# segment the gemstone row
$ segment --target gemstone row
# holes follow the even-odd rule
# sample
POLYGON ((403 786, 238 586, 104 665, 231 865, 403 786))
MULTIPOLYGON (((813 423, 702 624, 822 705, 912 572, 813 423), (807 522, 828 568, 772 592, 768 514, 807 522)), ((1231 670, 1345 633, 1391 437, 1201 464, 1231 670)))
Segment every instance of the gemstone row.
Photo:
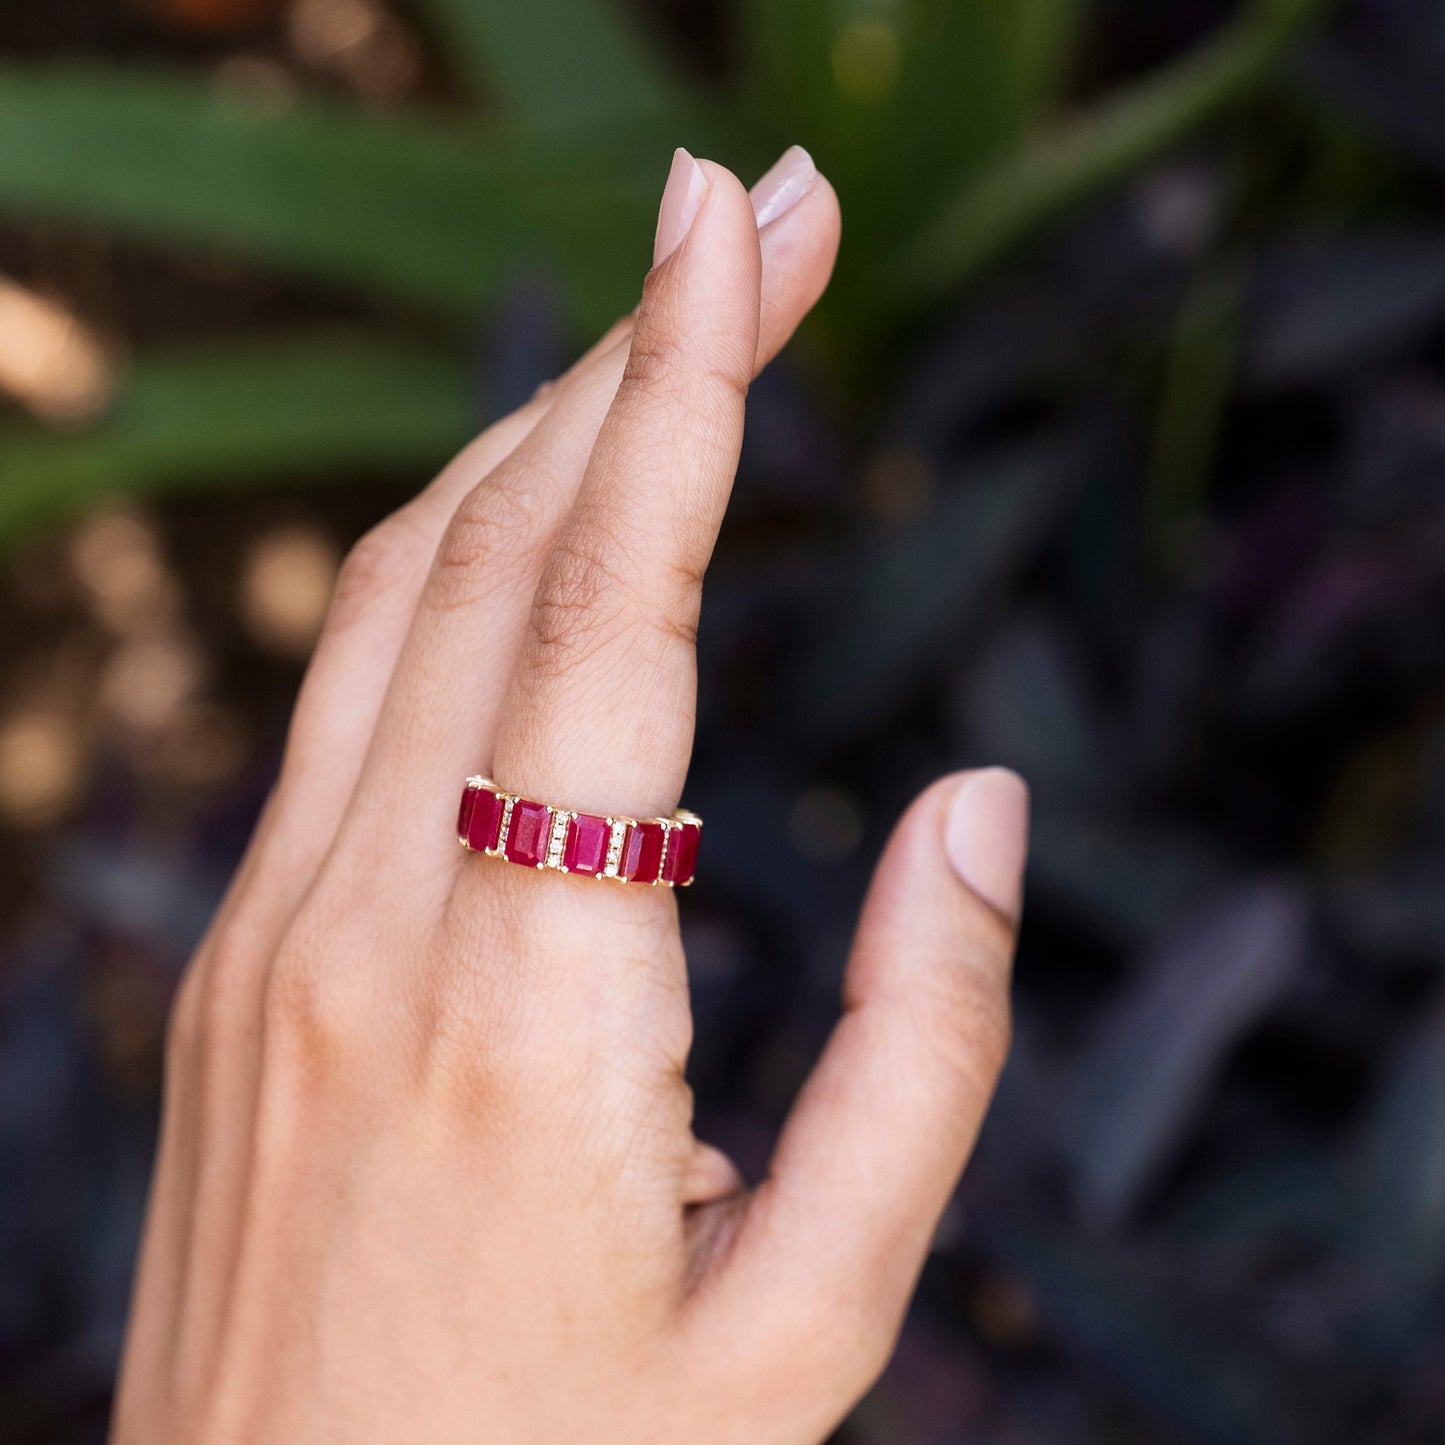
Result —
POLYGON ((630 882, 684 886, 694 881, 701 823, 694 815, 682 813, 671 819, 642 820, 577 813, 522 798, 495 788, 488 779, 469 777, 461 799, 457 828, 459 840, 470 849, 505 858, 518 865, 630 882))

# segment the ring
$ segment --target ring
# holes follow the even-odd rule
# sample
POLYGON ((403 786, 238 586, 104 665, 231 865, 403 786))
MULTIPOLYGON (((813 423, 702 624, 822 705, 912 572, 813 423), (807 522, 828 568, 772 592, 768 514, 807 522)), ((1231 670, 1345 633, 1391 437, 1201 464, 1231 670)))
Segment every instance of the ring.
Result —
POLYGON ((640 819, 582 813, 519 797, 481 775, 467 778, 461 800, 457 828, 459 842, 468 849, 524 866, 628 882, 684 887, 693 882, 703 820, 685 809, 678 809, 671 818, 640 819))

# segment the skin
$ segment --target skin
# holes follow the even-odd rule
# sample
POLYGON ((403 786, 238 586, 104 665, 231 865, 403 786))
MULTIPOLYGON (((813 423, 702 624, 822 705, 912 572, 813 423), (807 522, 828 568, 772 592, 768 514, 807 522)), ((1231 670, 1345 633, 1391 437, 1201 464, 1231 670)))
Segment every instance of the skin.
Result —
POLYGON ((943 845, 958 776, 931 787, 904 815, 880 861, 847 968, 842 1019, 788 1121, 765 1181, 748 1190, 726 1158, 694 1138, 685 1068, 692 1028, 673 891, 528 871, 458 849, 453 820, 462 777, 481 768, 522 794, 592 811, 668 814, 680 800, 692 741, 699 593, 738 460, 747 387, 825 288, 839 241, 838 202, 825 179, 760 233, 737 178, 705 161, 706 193, 683 243, 646 277, 641 304, 556 383, 478 438, 431 485, 359 543, 345 565, 326 627, 299 697, 281 775, 231 890, 184 978, 170 1026, 163 1130, 113 1427, 113 1445, 252 1442, 815 1442, 828 1434, 885 1364, 938 1218, 966 1160, 1006 1051, 1014 920, 960 882, 943 845))

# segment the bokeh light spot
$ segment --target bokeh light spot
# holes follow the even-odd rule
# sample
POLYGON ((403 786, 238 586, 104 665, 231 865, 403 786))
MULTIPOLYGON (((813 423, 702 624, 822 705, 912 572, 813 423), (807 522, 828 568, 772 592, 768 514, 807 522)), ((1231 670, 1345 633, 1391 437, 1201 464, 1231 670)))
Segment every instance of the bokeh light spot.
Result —
POLYGON ((372 0, 297 0, 290 12, 288 30, 292 51, 303 64, 340 75, 362 93, 382 98, 405 94, 419 82, 423 68, 422 50, 412 30, 372 0))
POLYGON ((131 513, 102 511, 82 521, 70 542, 70 564, 94 616, 111 631, 124 637, 154 631, 180 614, 180 587, 164 561, 157 535, 149 523, 131 513))
POLYGON ((122 726, 138 734, 154 736, 169 728, 200 687, 204 669, 199 649, 185 637, 177 635, 132 641, 119 648, 108 662, 101 680, 101 700, 104 711, 122 726))
POLYGON ((61 423, 74 423, 90 419, 104 409, 114 391, 114 370, 106 349, 97 335, 88 328, 62 302, 41 295, 0 276, 0 391, 8 394, 41 419, 61 423))
POLYGON ((311 651, 326 614, 339 566, 339 550, 333 541, 315 526, 300 524, 279 528, 261 536, 252 546, 243 565, 240 606, 246 628, 261 646, 288 656, 305 656, 311 651))
POLYGON ((38 710, 19 713, 0 723, 0 810, 10 825, 29 828, 52 824, 70 812, 80 792, 84 769, 83 745, 72 720, 57 712, 38 710))
POLYGON ((854 21, 840 31, 833 42, 831 60, 835 82, 842 94, 852 101, 862 104, 878 103, 888 97, 897 86, 900 68, 900 49, 897 34, 891 25, 876 19, 854 21))

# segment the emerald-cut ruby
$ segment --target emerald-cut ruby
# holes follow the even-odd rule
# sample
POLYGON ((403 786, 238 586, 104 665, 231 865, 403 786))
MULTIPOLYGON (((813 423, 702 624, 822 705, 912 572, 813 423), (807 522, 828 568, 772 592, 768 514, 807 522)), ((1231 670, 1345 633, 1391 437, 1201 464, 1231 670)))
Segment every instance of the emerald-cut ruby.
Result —
POLYGON ((550 809, 544 804, 519 799, 513 807, 504 855, 512 862, 534 867, 541 864, 546 855, 550 830, 550 809))
POLYGON ((628 829, 618 870, 619 876, 631 882, 651 883, 657 880, 662 859, 665 830, 659 821, 633 823, 628 829))
POLYGON ((700 837, 700 826, 693 822, 686 822, 672 828, 662 874, 664 880, 678 886, 684 886, 691 882, 695 874, 700 837))
MULTIPOLYGON (((479 851, 495 848, 503 809, 503 801, 496 793, 488 789, 467 789, 471 800, 466 832, 469 848, 479 851)), ((463 809, 468 807, 464 798, 463 809)))
POLYGON ((459 809, 457 827, 457 836, 464 842, 468 840, 470 823, 478 790, 468 785, 463 790, 459 809))
POLYGON ((605 865, 611 826, 605 817, 595 815, 579 814, 569 824, 562 864, 570 872, 591 875, 602 874, 605 865))

